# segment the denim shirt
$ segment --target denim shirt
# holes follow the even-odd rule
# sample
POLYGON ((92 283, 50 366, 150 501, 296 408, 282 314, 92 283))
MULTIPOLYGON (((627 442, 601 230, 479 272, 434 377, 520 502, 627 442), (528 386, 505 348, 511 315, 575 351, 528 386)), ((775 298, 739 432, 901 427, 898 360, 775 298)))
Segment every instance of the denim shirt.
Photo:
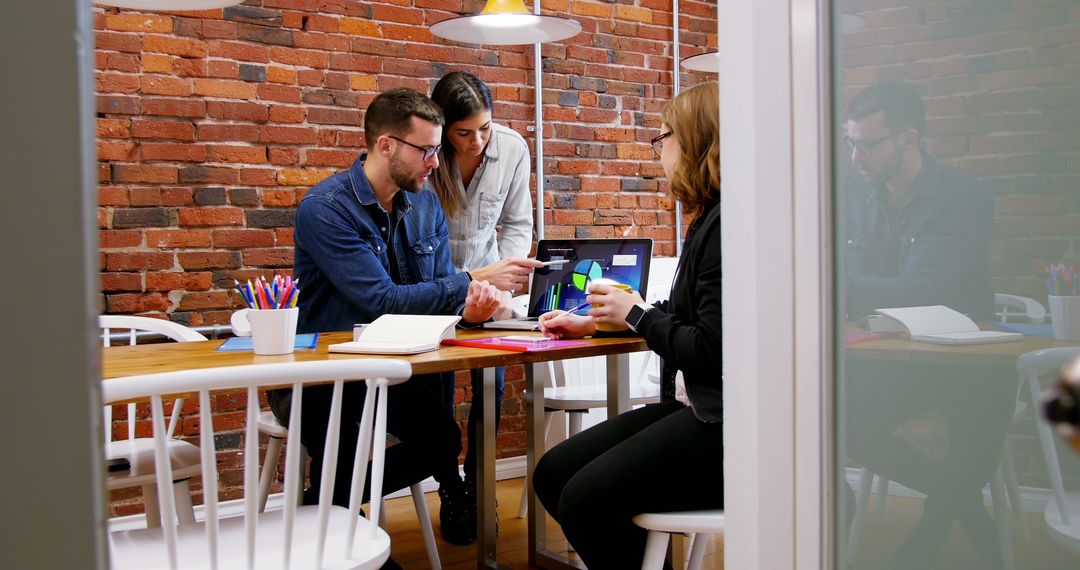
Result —
POLYGON ((298 333, 349 330, 357 323, 369 323, 383 314, 459 314, 463 308, 469 283, 468 274, 455 272, 451 262, 446 220, 436 196, 428 188, 416 194, 401 189, 395 196, 393 217, 384 210, 376 198, 363 169, 366 152, 346 171, 329 177, 312 188, 301 201, 296 212, 294 274, 300 286, 298 333), (388 247, 393 247, 398 282, 392 280, 388 247), (389 245, 383 238, 395 223, 389 245))
POLYGON ((940 164, 924 151, 924 167, 913 186, 910 198, 897 209, 889 209, 884 185, 874 187, 860 180, 850 180, 844 194, 845 208, 843 235, 846 250, 844 274, 844 298, 848 319, 855 319, 871 313, 877 308, 932 305, 945 305, 978 320, 990 318, 994 309, 990 265, 990 245, 994 208, 993 194, 976 178, 956 168, 940 164))

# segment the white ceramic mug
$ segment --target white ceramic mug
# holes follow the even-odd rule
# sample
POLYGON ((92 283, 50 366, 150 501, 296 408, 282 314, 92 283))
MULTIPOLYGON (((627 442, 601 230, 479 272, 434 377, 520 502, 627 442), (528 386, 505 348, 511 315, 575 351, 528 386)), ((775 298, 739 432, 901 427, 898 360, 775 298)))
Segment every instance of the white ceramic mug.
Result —
POLYGON ((230 323, 233 333, 237 336, 251 336, 255 355, 277 355, 293 353, 294 349, 298 316, 298 307, 282 309, 253 309, 245 308, 235 312, 230 319, 230 323))
POLYGON ((1080 296, 1057 296, 1049 295, 1048 301, 1052 326, 1055 339, 1060 340, 1073 341, 1080 340, 1080 296))

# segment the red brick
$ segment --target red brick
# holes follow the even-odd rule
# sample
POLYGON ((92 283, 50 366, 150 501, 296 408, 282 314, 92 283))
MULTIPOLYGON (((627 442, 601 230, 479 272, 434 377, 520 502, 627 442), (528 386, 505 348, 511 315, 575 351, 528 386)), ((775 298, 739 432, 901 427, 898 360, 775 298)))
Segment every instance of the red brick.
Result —
POLYGON ((138 207, 143 206, 161 206, 161 189, 157 187, 140 187, 129 190, 130 201, 130 205, 138 207))
POLYGON ((157 99, 143 98, 143 114, 151 115, 170 116, 177 117, 198 118, 205 117, 207 113, 207 103, 201 100, 181 99, 157 99))
POLYGON ((148 35, 143 38, 142 43, 144 51, 149 52, 164 53, 178 56, 194 58, 205 58, 208 54, 207 45, 204 41, 157 35, 148 35))
POLYGON ((218 248, 227 248, 240 249, 256 247, 267 247, 275 245, 274 233, 270 230, 248 229, 242 229, 240 230, 214 230, 212 233, 213 247, 218 248))
POLYGON ((177 169, 174 167, 152 166, 118 165, 114 165, 112 171, 112 181, 119 183, 176 183, 178 179, 177 169))
POLYGON ((106 253, 106 259, 105 268, 110 271, 128 271, 132 270, 165 269, 173 267, 174 261, 173 253, 125 252, 116 252, 114 253, 106 253))
POLYGON ((106 313, 140 313, 169 310, 170 306, 168 299, 160 293, 124 293, 106 296, 106 313))
POLYGON ((254 125, 232 124, 199 124, 197 131, 197 140, 204 141, 243 142, 256 142, 259 138, 259 127, 254 125))
POLYGON ((228 207, 216 207, 214 208, 180 208, 178 211, 180 226, 208 226, 243 225, 243 214, 241 209, 228 207))
POLYGON ((180 252, 176 254, 177 260, 182 268, 186 270, 217 269, 234 269, 239 267, 240 258, 236 252, 221 252, 208 251, 204 252, 180 252))
POLYGON ((209 230, 184 230, 170 229, 168 230, 146 230, 146 243, 147 247, 159 248, 176 248, 211 247, 211 234, 209 230))
POLYGON ((202 293, 186 293, 182 296, 178 310, 186 310, 223 309, 232 307, 231 296, 227 291, 211 291, 202 293))
POLYGON ((159 143, 143 142, 140 147, 140 153, 143 160, 164 161, 205 162, 207 154, 205 145, 159 143))
POLYGON ((292 127, 267 125, 261 128, 259 141, 262 142, 286 144, 314 144, 316 139, 317 133, 316 128, 304 127, 292 127))
POLYGON ((270 267, 291 267, 293 263, 293 250, 290 248, 269 248, 267 249, 246 249, 243 253, 243 258, 244 264, 249 266, 270 267))
POLYGON ((140 273, 129 273, 107 272, 100 275, 101 285, 102 291, 106 292, 127 291, 142 291, 142 278, 140 273))
POLYGON ((257 89, 255 85, 250 83, 238 81, 230 81, 214 79, 195 79, 193 85, 193 91, 195 95, 209 97, 252 100, 256 98, 257 94, 257 89))
MULTIPOLYGON (((212 274, 208 272, 183 273, 175 272, 146 272, 146 291, 206 291, 212 286, 212 274)), ((180 309, 184 309, 183 302, 180 309)))
POLYGON ((127 32, 137 32, 148 33, 152 32, 161 33, 171 33, 173 29, 172 19, 167 17, 153 15, 133 14, 105 14, 105 28, 109 30, 127 32))
POLYGON ((136 138, 181 140, 191 142, 195 140, 195 128, 193 124, 186 122, 134 119, 131 126, 132 130, 132 136, 136 138))
POLYGON ((243 164, 265 164, 267 161, 267 151, 265 147, 261 146, 217 145, 209 145, 207 160, 210 162, 221 162, 243 164))
POLYGON ((116 138, 121 139, 130 137, 130 120, 119 118, 97 118, 97 138, 116 138))
POLYGON ((97 143, 97 150, 98 160, 111 161, 130 161, 135 159, 136 155, 136 144, 133 142, 106 142, 102 141, 97 143))
POLYGON ((106 230, 99 232, 99 246, 102 248, 115 248, 136 247, 142 244, 142 230, 106 230))

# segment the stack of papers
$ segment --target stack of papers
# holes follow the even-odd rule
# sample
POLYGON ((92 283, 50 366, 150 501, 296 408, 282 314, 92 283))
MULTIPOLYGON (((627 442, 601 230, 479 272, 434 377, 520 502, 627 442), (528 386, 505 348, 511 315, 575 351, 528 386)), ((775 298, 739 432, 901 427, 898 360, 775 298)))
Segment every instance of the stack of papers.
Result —
MULTIPOLYGON (((215 350, 220 351, 249 351, 253 350, 253 341, 251 336, 244 337, 233 337, 229 338, 215 350)), ((312 333, 308 334, 297 334, 295 338, 294 348, 299 349, 313 349, 317 347, 318 333, 312 333)))

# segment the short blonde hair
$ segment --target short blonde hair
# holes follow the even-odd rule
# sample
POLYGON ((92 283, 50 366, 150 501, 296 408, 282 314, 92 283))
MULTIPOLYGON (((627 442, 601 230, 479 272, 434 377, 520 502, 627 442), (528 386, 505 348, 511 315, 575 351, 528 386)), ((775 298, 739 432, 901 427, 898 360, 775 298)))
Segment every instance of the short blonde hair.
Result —
POLYGON ((681 151, 669 180, 672 195, 681 202, 688 214, 698 214, 708 205, 720 202, 719 139, 719 99, 718 82, 706 82, 678 94, 661 114, 662 121, 669 129, 678 142, 681 151))

